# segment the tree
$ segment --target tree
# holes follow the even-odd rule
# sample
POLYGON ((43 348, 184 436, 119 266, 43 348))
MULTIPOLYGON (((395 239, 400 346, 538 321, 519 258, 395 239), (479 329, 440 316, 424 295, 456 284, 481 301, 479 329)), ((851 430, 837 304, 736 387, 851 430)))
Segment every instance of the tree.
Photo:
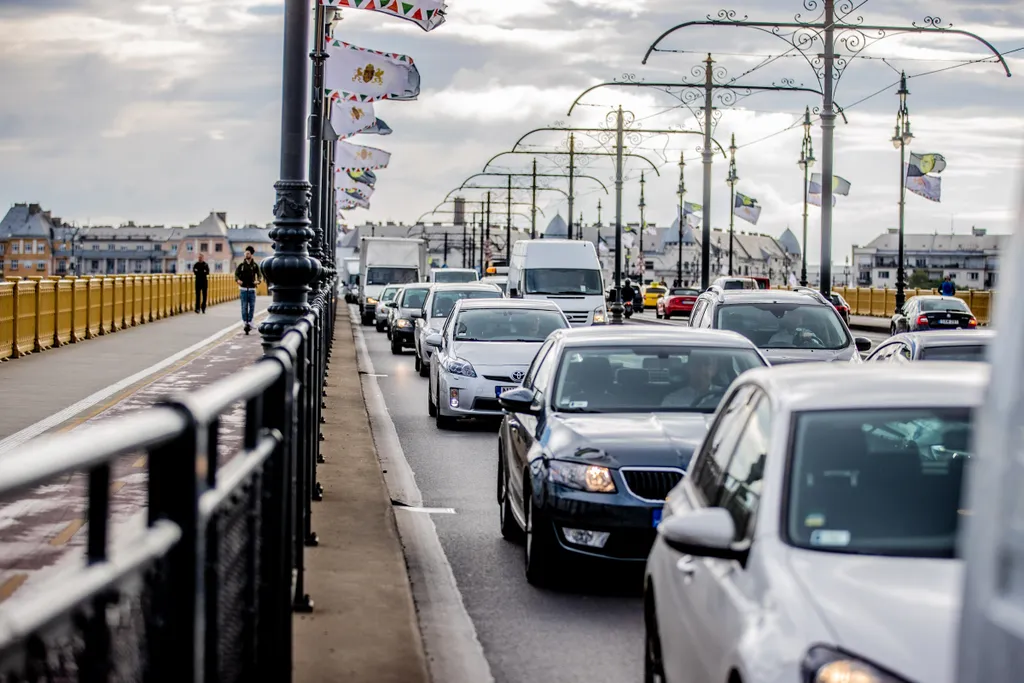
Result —
POLYGON ((929 279, 926 271, 920 270, 914 270, 908 279, 907 285, 909 288, 920 289, 933 289, 938 287, 941 282, 929 279))

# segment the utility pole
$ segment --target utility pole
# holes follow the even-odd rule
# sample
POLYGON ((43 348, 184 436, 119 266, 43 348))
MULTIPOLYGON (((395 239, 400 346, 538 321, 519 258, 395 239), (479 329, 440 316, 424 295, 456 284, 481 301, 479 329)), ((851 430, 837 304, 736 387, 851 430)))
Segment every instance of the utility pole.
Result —
POLYGON ((683 241, 685 212, 685 178, 684 174, 685 168, 685 155, 681 152, 679 165, 680 169, 680 175, 678 195, 679 197, 678 232, 678 241, 677 278, 677 286, 682 286, 683 241))
POLYGON ((449 236, 447 230, 443 234, 443 264, 447 267, 448 245, 448 238, 449 236))
POLYGON ((489 264, 491 256, 490 234, 491 220, 491 192, 488 190, 486 197, 486 223, 484 227, 484 234, 483 245, 486 250, 485 255, 481 262, 481 273, 485 272, 489 264))
POLYGON ((531 239, 537 239, 536 222, 537 204, 536 200, 537 196, 537 162, 535 157, 532 162, 532 192, 531 229, 531 239))
POLYGON ((600 198, 597 205, 597 225, 600 227, 602 224, 602 206, 600 198))
POLYGON ((898 113, 895 133, 892 141, 900 150, 900 189, 897 275, 896 297, 895 306, 897 310, 901 310, 905 302, 905 235, 904 231, 905 219, 906 175, 906 147, 912 142, 913 138, 910 125, 909 112, 906 102, 909 92, 907 88, 905 73, 902 73, 898 95, 900 99, 900 108, 898 113))
POLYGON ((833 207, 834 133, 836 116, 833 99, 834 91, 835 33, 834 10, 834 0, 825 0, 824 15, 824 64, 823 85, 824 101, 821 116, 823 159, 821 201, 822 205, 821 222, 821 236, 820 291, 828 300, 831 292, 833 207))
POLYGON ((463 219, 462 226, 462 267, 464 268, 468 267, 467 264, 467 230, 466 223, 463 219))
POLYGON ((809 106, 805 110, 805 115, 803 124, 804 134, 800 159, 798 165, 803 171, 803 223, 801 253, 801 275, 800 282, 801 286, 807 286, 807 248, 808 212, 809 171, 815 163, 813 152, 813 142, 811 136, 811 123, 809 106))
POLYGON ((574 187, 575 165, 575 142, 574 133, 571 131, 569 143, 569 173, 568 222, 567 235, 569 240, 573 239, 573 221, 572 221, 574 206, 574 187))
POLYGON ((644 286, 646 262, 643 244, 644 234, 646 226, 645 219, 645 177, 642 170, 640 182, 640 201, 639 203, 640 215, 639 259, 640 263, 639 270, 640 276, 639 287, 644 286))
POLYGON ((730 163, 728 176, 726 181, 730 188, 730 212, 729 235, 728 272, 729 277, 734 275, 733 257, 734 251, 734 229, 735 207, 735 186, 739 179, 737 173, 735 156, 737 149, 735 142, 735 135, 733 134, 731 139, 730 152, 730 163))
POLYGON ((619 105, 616 115, 616 164, 615 187, 616 216, 615 221, 615 265, 614 269, 615 289, 615 296, 611 311, 612 317, 610 323, 615 324, 622 324, 623 308, 621 289, 622 285, 622 200, 623 178, 623 153, 624 123, 622 106, 619 105))
POLYGON ((511 173, 508 177, 507 200, 507 215, 506 234, 505 257, 506 266, 510 263, 511 235, 512 211, 512 176, 511 173))
POLYGON ((701 291, 707 290, 710 285, 710 256, 711 226, 711 187, 713 156, 713 151, 711 147, 711 136, 713 117, 712 97, 714 84, 713 75, 713 68, 714 60, 709 52, 705 61, 704 106, 704 121, 703 125, 704 141, 702 152, 703 174, 703 205, 701 253, 701 291))

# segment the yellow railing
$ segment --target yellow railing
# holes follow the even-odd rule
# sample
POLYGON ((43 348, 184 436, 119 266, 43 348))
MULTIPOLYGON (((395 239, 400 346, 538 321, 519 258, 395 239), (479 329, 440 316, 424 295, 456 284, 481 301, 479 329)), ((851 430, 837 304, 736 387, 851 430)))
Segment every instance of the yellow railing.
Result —
MULTIPOLYGON (((842 296, 850 305, 852 315, 858 315, 889 318, 895 313, 895 289, 850 288, 837 287, 833 290, 842 296)), ((992 291, 972 290, 957 291, 956 296, 966 302, 981 325, 991 324, 993 296, 992 291)), ((905 299, 919 295, 933 295, 939 293, 933 289, 909 289, 905 289, 905 299)))
MULTIPOLYGON (((112 277, 48 277, 14 278, 0 283, 0 361, 112 333, 134 326, 183 313, 191 313, 195 306, 194 278, 192 274, 174 275, 131 275, 112 277)), ((209 306, 239 298, 232 274, 218 273, 209 275, 209 306)))

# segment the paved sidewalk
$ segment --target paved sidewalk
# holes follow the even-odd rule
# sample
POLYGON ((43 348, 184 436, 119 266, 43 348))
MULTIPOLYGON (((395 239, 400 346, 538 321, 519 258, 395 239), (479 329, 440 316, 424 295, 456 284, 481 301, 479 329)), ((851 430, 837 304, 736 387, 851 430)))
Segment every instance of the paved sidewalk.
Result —
POLYGON ((294 680, 298 683, 427 683, 429 679, 406 563, 392 507, 373 440, 359 376, 348 308, 340 305, 332 354, 322 450, 327 462, 318 466, 318 478, 325 490, 324 500, 313 504, 312 528, 319 535, 319 546, 306 551, 306 589, 316 605, 312 614, 296 615, 294 625, 294 680))
MULTIPOLYGON (((236 300, 208 308, 206 314, 185 313, 117 332, 112 334, 0 363, 0 455, 27 438, 9 439, 14 434, 92 397, 122 382, 125 386, 113 387, 113 394, 54 419, 48 428, 53 428, 82 411, 101 409, 146 379, 146 375, 162 371, 177 361, 185 360, 217 340, 216 335, 228 333, 233 325, 240 326, 240 308, 236 300), (165 360, 178 354, 185 354, 172 362, 165 360)), ((260 297, 256 304, 257 316, 265 310, 271 298, 260 297)), ((21 437, 37 436, 34 432, 21 437)), ((250 337, 258 339, 258 332, 250 337)))

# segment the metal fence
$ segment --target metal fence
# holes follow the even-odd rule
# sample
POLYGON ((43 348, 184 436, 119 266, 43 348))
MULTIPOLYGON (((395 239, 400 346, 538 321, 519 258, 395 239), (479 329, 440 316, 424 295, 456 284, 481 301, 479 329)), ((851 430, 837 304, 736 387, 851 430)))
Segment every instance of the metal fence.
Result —
POLYGON ((317 477, 322 401, 336 309, 333 285, 318 294, 309 313, 255 364, 217 383, 146 410, 33 442, 0 460, 0 500, 7 500, 77 472, 87 476, 87 548, 83 567, 61 574, 59 584, 36 587, 6 603, 0 613, 0 683, 74 682, 89 683, 181 683, 291 680, 292 611, 310 607, 304 586, 304 548, 317 542, 311 527, 312 501, 321 495, 317 477), (148 466, 146 526, 137 536, 111 543, 111 467, 121 456, 146 453, 148 466), (217 442, 222 419, 244 401, 244 446, 222 467, 218 467, 217 442))

